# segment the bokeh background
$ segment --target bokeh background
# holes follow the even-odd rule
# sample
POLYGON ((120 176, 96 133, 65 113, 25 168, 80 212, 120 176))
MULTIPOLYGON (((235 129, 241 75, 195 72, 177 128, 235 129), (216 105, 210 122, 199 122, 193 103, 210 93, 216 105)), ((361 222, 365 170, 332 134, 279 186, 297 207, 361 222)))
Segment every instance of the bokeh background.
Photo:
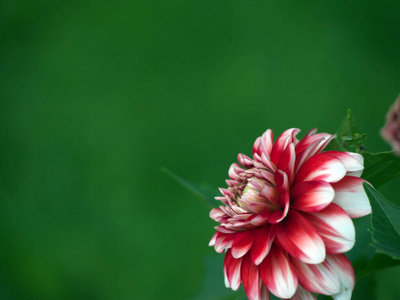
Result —
MULTIPOLYGON (((239 152, 250 154, 253 141, 269 127, 277 134, 290 127, 300 127, 303 134, 314 127, 327 132, 336 131, 348 108, 352 109, 362 131, 368 133, 368 147, 370 151, 390 150, 379 135, 387 110, 400 91, 400 1, 311 1, 307 2, 237 1, 44 1, 0 0, 0 299, 193 299, 201 292, 206 265, 214 251, 207 246, 215 225, 208 217, 209 210, 198 198, 160 170, 164 167, 187 179, 213 189, 224 184, 228 168, 239 152)), ((398 287, 399 268, 375 274, 377 285, 376 299, 400 299, 398 287)), ((380 190, 387 198, 398 203, 398 179, 380 190)), ((222 269, 213 275, 219 287, 223 285, 222 269)))

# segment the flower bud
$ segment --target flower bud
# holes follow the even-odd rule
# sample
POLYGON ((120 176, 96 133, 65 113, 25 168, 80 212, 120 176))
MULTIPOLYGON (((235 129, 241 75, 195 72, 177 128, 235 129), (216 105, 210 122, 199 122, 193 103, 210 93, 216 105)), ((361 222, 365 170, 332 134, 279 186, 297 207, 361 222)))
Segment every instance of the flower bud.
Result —
POLYGON ((381 131, 382 137, 389 143, 390 143, 394 151, 400 156, 400 95, 390 109, 386 116, 386 123, 384 127, 381 131))

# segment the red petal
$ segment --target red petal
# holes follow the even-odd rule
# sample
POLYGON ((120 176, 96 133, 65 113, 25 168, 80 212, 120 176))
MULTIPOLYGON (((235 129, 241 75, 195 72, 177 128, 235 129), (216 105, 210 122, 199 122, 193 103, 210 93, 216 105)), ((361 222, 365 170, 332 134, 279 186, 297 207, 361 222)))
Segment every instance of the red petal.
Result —
POLYGON ((226 249, 230 248, 231 247, 233 242, 233 238, 235 237, 235 234, 227 234, 223 235, 219 235, 216 240, 214 247, 216 251, 216 252, 221 253, 226 249))
POLYGON ((282 172, 281 170, 277 170, 275 173, 274 178, 276 186, 276 190, 277 190, 282 193, 282 192, 289 191, 289 181, 286 173, 282 172))
POLYGON ((252 212, 255 213, 261 213, 266 207, 266 203, 251 202, 245 203, 248 201, 242 201, 242 205, 243 204, 245 205, 247 210, 252 212))
POLYGON ((273 134, 272 130, 268 129, 261 137, 257 138, 256 142, 254 143, 253 150, 253 154, 256 153, 260 156, 261 156, 263 152, 267 157, 270 157, 273 145, 273 134))
POLYGON ((247 168, 248 168, 248 169, 253 167, 253 163, 252 159, 251 159, 247 156, 243 154, 238 154, 238 162, 243 166, 247 168))
MULTIPOLYGON (((331 135, 327 133, 317 133, 319 134, 315 134, 308 136, 304 137, 296 146, 296 156, 307 149, 309 146, 313 144, 317 141, 322 141, 327 140, 333 135, 331 135)), ((319 150, 318 148, 315 153, 319 150)))
POLYGON ((289 210, 290 199, 289 194, 290 193, 285 192, 281 194, 280 200, 280 204, 283 209, 280 209, 275 211, 269 216, 268 221, 269 223, 274 224, 281 222, 286 216, 289 210))
POLYGON ((275 233, 273 227, 269 226, 264 226, 254 231, 254 242, 251 249, 251 257, 255 265, 259 265, 269 253, 270 249, 275 238, 275 233))
POLYGON ((233 230, 231 230, 225 227, 223 227, 229 224, 220 224, 223 225, 223 226, 216 226, 213 228, 222 233, 232 234, 230 233, 235 233, 235 231, 233 230))
POLYGON ((295 294, 291 299, 292 300, 316 300, 315 296, 313 294, 306 290, 305 290, 299 283, 298 288, 295 294))
POLYGON ((293 143, 290 143, 283 152, 279 162, 278 165, 278 169, 286 173, 288 177, 289 183, 290 184, 293 182, 294 174, 295 159, 296 159, 295 151, 295 147, 293 143))
POLYGON ((290 210, 285 220, 277 224, 276 225, 276 235, 280 243, 286 251, 294 257, 299 259, 304 262, 312 264, 321 263, 325 258, 325 247, 322 239, 313 225, 309 222, 295 210, 290 210))
POLYGON ((356 218, 361 217, 367 215, 371 213, 371 208, 370 203, 362 185, 366 181, 360 178, 351 176, 346 176, 337 183, 331 184, 335 191, 335 196, 332 202, 338 205, 345 210, 348 215, 352 218, 356 218))
POLYGON ((267 221, 270 214, 269 211, 265 209, 263 212, 256 214, 255 214, 248 219, 249 223, 255 226, 258 226, 267 224, 267 221))
POLYGON ((242 258, 236 259, 231 255, 231 251, 230 249, 226 252, 224 260, 224 271, 225 283, 226 287, 230 288, 231 286, 232 290, 237 290, 240 286, 241 278, 241 268, 242 258))
POLYGON ((260 196, 264 197, 265 198, 275 205, 279 205, 279 201, 280 193, 278 190, 273 187, 266 185, 262 190, 260 194, 260 196))
POLYGON ((235 237, 232 246, 232 255, 234 258, 238 258, 243 256, 248 252, 251 247, 253 243, 254 237, 253 231, 249 230, 248 231, 238 232, 235 237))
POLYGON ((292 128, 287 130, 280 135, 276 141, 272 149, 271 155, 271 159, 274 164, 277 166, 281 158, 281 156, 283 152, 289 143, 291 143, 296 142, 295 137, 300 130, 296 128, 292 128))
POLYGON ((260 277, 259 281, 260 280, 261 289, 260 294, 260 300, 270 300, 270 293, 266 286, 263 283, 260 277))
POLYGON ((347 175, 353 176, 360 177, 364 169, 363 162, 363 158, 361 154, 354 153, 348 152, 330 151, 327 151, 323 154, 329 155, 338 159, 343 163, 347 171, 347 175))
POLYGON ((276 169, 276 166, 272 163, 271 159, 268 157, 263 153, 262 152, 261 158, 261 162, 268 168, 273 171, 277 170, 276 169))
POLYGON ((209 243, 209 246, 214 246, 215 244, 216 239, 219 234, 218 230, 216 233, 215 231, 215 233, 211 239, 209 243))
POLYGON ((307 133, 304 137, 303 139, 308 137, 316 133, 317 132, 317 128, 314 128, 312 129, 308 132, 307 133))
POLYGON ((213 208, 210 212, 209 216, 211 216, 209 217, 217 222, 220 222, 226 215, 221 209, 217 208, 213 208))
POLYGON ((301 182, 295 185, 291 190, 290 196, 291 198, 291 206, 299 210, 309 212, 313 212, 318 211, 324 208, 329 205, 332 201, 335 195, 334 190, 330 184, 324 181, 308 181, 304 182, 301 182))
POLYGON ((351 295, 354 288, 355 282, 355 276, 353 268, 350 262, 344 254, 338 255, 327 255, 326 259, 331 265, 334 269, 339 279, 340 283, 340 293, 331 296, 336 300, 351 299, 351 295))
POLYGON ((345 167, 341 161, 333 156, 327 155, 326 156, 325 152, 313 156, 305 162, 298 172, 295 179, 295 183, 305 181, 309 181, 322 180, 328 182, 336 182, 342 179, 345 175, 347 171, 345 167))
POLYGON ((327 295, 332 295, 338 293, 340 290, 340 282, 335 270, 331 264, 326 260, 322 263, 318 264, 307 264, 296 259, 290 259, 293 265, 297 271, 299 281, 302 286, 309 291, 316 293, 327 295))
POLYGON ((241 273, 241 278, 243 283, 243 287, 247 296, 249 300, 261 300, 261 292, 260 294, 261 285, 258 268, 252 261, 250 255, 246 255, 243 259, 241 273))
POLYGON ((315 213, 303 213, 304 217, 313 224, 324 241, 327 253, 332 254, 337 254, 347 252, 354 246, 355 240, 355 229, 352 221, 345 211, 335 204, 330 204, 327 208, 315 213))
POLYGON ((321 139, 315 141, 311 144, 307 146, 304 150, 297 154, 297 151, 296 154, 295 171, 296 173, 299 169, 304 163, 306 161, 311 157, 316 154, 321 146, 325 142, 323 138, 319 138, 321 139))
POLYGON ((240 180, 240 174, 244 172, 244 168, 243 170, 237 163, 232 163, 230 167, 228 173, 229 177, 233 180, 240 180))
MULTIPOLYGON (((261 170, 259 170, 261 178, 267 181, 267 183, 275 184, 274 183, 274 174, 266 170, 259 169, 261 170)), ((274 167, 275 169, 277 168, 275 167, 274 167)))
POLYGON ((267 287, 271 293, 278 297, 286 299, 292 297, 297 290, 298 280, 297 275, 295 270, 287 258, 286 253, 282 251, 279 247, 273 246, 269 254, 260 265, 259 269, 261 277, 264 283, 267 287))
POLYGON ((222 253, 223 251, 223 247, 222 249, 221 245, 224 240, 224 239, 229 235, 221 232, 219 232, 219 233, 216 237, 214 244, 215 251, 219 253, 222 253))
POLYGON ((253 145, 253 157, 254 159, 254 155, 257 154, 259 156, 261 155, 261 151, 259 150, 261 142, 261 137, 258 137, 255 141, 253 145))

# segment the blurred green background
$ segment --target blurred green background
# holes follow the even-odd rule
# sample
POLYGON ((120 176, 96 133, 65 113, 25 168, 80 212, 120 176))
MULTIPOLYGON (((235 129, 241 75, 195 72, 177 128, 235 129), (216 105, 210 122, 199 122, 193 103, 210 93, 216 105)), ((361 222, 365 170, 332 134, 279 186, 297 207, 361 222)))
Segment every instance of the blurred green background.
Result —
MULTIPOLYGON (((299 127, 305 132, 314 127, 321 131, 334 132, 345 115, 348 108, 352 109, 362 131, 368 133, 368 147, 371 151, 390 150, 379 135, 387 110, 400 91, 400 1, 312 1, 306 2, 236 1, 36 1, 0 0, 0 93, 1 107, 0 132, 0 299, 193 299, 200 290, 205 269, 203 259, 215 251, 207 246, 215 225, 201 201, 160 170, 165 167, 189 180, 215 187, 224 185, 229 165, 235 161, 238 151, 250 155, 253 141, 268 128, 273 128, 276 136, 289 127, 299 127)), ((398 285, 399 269, 377 273, 378 299, 400 299, 393 286, 398 285)), ((398 180, 380 190, 391 200, 398 202, 398 180)), ((222 269, 215 276, 223 287, 222 269)))

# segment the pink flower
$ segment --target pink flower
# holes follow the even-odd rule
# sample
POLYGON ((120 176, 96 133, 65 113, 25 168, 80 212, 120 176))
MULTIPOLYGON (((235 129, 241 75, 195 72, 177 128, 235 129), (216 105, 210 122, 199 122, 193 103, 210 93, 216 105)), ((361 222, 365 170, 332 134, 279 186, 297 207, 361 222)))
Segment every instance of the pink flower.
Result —
POLYGON ((384 127, 381 131, 382 137, 389 143, 390 143, 394 151, 400 156, 400 95, 390 109, 386 116, 386 123, 384 127))
POLYGON ((351 219, 369 214, 371 209, 368 199, 362 187, 363 179, 359 178, 363 170, 363 157, 357 153, 330 151, 322 152, 329 142, 335 136, 325 133, 315 134, 316 130, 312 130, 300 141, 295 138, 300 129, 290 129, 282 133, 274 143, 271 129, 267 131, 254 142, 252 159, 242 154, 238 155, 239 164, 233 163, 229 170, 228 189, 220 189, 223 196, 215 198, 224 204, 211 210, 210 217, 220 224, 210 242, 220 254, 225 250, 224 269, 225 285, 236 291, 242 283, 249 300, 270 299, 270 293, 284 299, 316 299, 312 293, 332 295, 335 300, 350 299, 355 281, 352 265, 343 253, 350 250, 355 242, 355 230, 351 219))

